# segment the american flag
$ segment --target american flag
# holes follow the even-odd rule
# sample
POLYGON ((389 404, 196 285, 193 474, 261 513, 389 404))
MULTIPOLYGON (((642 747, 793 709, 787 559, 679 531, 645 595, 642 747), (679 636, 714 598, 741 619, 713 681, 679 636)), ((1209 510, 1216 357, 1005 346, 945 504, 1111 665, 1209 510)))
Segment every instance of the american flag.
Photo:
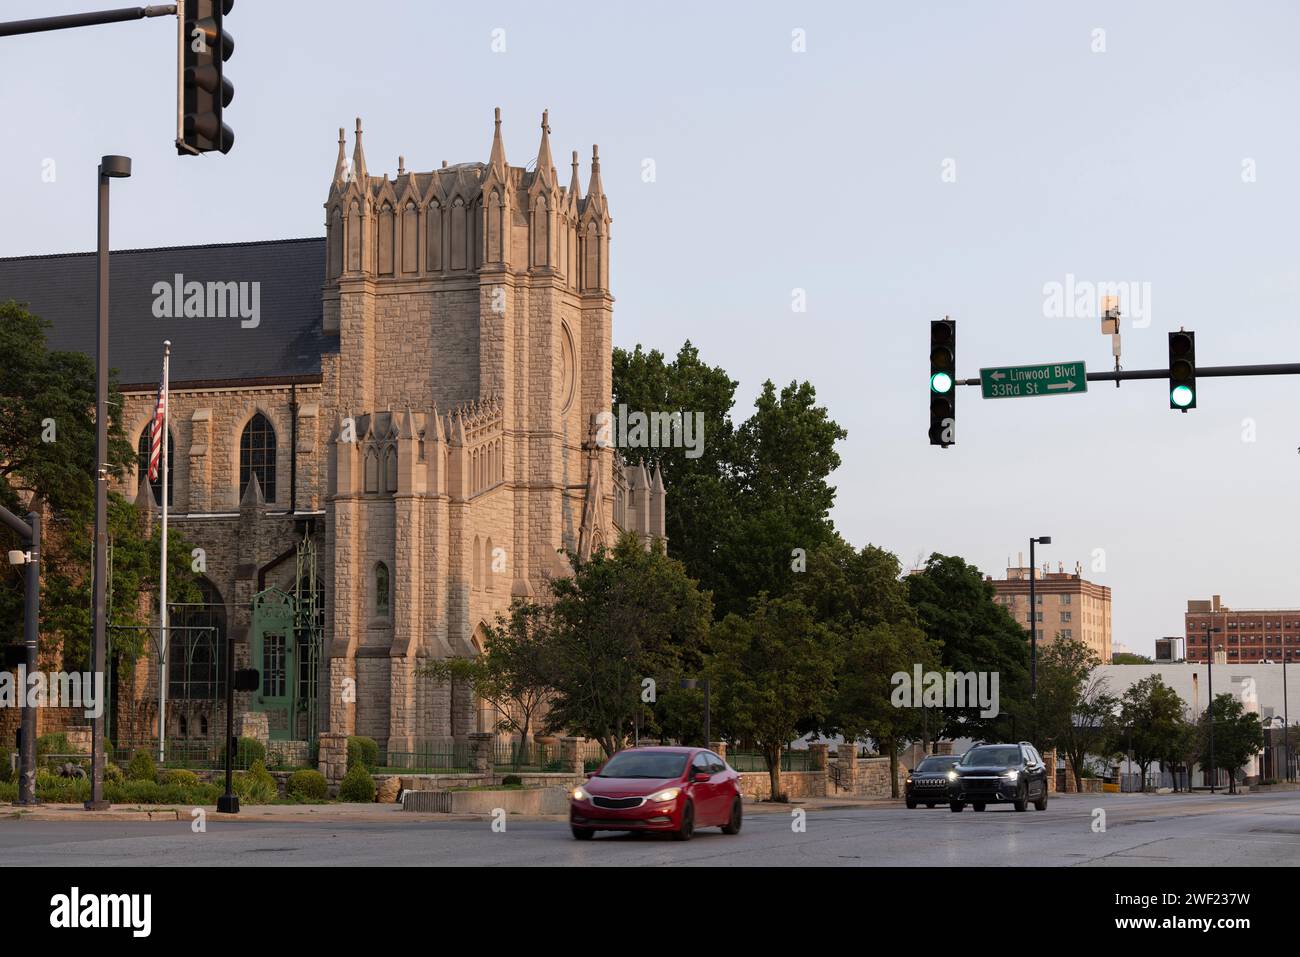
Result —
POLYGON ((148 475, 150 481, 158 481, 161 464, 162 446, 167 400, 166 382, 164 378, 160 383, 155 413, 152 421, 150 435, 150 453, 148 475))

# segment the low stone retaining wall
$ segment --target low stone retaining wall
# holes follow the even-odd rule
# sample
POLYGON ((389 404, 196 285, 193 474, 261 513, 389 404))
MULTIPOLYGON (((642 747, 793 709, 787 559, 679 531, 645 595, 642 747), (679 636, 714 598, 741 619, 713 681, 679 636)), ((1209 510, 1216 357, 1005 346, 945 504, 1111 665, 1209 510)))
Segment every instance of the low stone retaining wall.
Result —
POLYGON ((431 813, 492 814, 499 809, 508 814, 562 814, 567 812, 569 801, 567 787, 534 787, 520 789, 461 791, 404 791, 402 807, 404 811, 431 813))
MULTIPOLYGON (((826 796, 826 771, 801 772, 783 771, 780 776, 780 785, 786 796, 790 798, 819 797, 826 796)), ((771 800, 771 784, 769 772, 741 772, 740 777, 741 794, 747 801, 764 801, 771 800)))

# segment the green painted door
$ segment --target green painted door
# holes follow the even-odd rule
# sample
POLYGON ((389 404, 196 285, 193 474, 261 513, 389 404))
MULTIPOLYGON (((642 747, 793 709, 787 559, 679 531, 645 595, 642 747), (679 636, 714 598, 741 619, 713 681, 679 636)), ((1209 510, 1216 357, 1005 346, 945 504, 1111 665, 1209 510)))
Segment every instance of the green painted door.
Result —
POLYGON ((285 740, 293 737, 296 710, 297 676, 294 600, 292 596, 276 588, 270 588, 253 598, 251 665, 259 670, 261 677, 260 687, 252 699, 252 710, 266 713, 270 739, 285 740))

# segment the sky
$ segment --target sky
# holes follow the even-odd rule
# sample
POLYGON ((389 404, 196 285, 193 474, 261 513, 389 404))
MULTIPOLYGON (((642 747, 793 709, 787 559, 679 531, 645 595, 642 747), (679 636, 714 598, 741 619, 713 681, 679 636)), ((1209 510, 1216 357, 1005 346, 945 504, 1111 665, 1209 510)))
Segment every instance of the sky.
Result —
MULTIPOLYGON (((567 183, 569 150, 578 149, 584 189, 595 142, 613 218, 614 344, 675 352, 686 338, 739 381, 736 420, 745 418, 763 382, 808 381, 844 429, 833 521, 850 542, 890 548, 908 568, 933 552, 960 555, 999 578, 1032 536, 1052 536, 1038 556, 1112 588, 1114 641, 1151 654, 1155 637, 1182 634, 1186 599, 1220 595, 1231 608, 1300 607, 1294 566, 1299 435, 1294 414, 1300 381, 1290 377, 1201 379, 1195 411, 1171 411, 1163 380, 1092 384, 1083 396, 982 401, 977 388, 959 389, 955 447, 928 445, 928 320, 956 319, 958 375, 974 378, 982 367, 1069 359, 1103 372, 1114 362, 1094 311, 1051 308, 1050 285, 1124 283, 1123 366, 1165 368, 1168 330, 1194 329, 1200 366, 1297 361, 1300 61, 1294 55, 1300 8, 1282 1, 1234 5, 1161 2, 485 4, 239 0, 227 23, 238 47, 226 70, 237 91, 226 117, 237 139, 231 154, 179 158, 174 151, 175 23, 173 17, 0 40, 0 257, 91 250, 95 236, 95 164, 107 152, 132 156, 134 175, 113 185, 114 249, 320 236, 339 129, 363 118, 369 172, 420 170, 488 158, 494 107, 501 107, 507 160, 524 166, 536 156, 541 111, 549 108, 555 161, 567 183)), ((0 21, 109 7, 108 1, 0 0, 0 21)))

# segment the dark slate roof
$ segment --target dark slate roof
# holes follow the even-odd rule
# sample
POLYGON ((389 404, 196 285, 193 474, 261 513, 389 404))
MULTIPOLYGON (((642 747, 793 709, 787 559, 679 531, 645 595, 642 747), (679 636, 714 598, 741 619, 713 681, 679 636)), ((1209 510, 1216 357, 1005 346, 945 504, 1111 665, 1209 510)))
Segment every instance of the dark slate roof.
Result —
MULTIPOLYGON (((174 384, 238 380, 279 380, 320 375, 322 353, 337 351, 337 339, 322 334, 322 285, 325 273, 325 241, 323 237, 229 244, 114 251, 110 253, 110 329, 109 362, 122 386, 155 385, 161 377, 163 340, 172 340, 171 380, 174 384), (244 329, 239 318, 156 318, 154 312, 156 282, 172 283, 179 272, 187 282, 260 282, 259 325, 244 329)), ((12 299, 29 304, 30 310, 53 324, 47 332, 49 348, 95 354, 97 286, 95 253, 0 258, 0 302, 12 299)))

